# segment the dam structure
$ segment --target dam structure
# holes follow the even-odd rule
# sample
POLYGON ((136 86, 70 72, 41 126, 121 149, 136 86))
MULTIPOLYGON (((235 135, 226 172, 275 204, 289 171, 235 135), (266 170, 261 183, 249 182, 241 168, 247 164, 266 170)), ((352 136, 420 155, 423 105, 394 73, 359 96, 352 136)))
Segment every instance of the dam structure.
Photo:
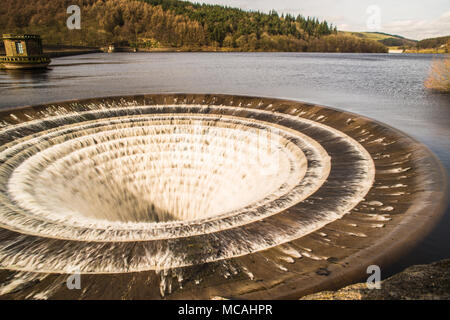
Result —
POLYGON ((51 60, 47 55, 43 53, 43 49, 41 37, 38 35, 31 35, 27 34, 23 35, 3 34, 3 40, 5 48, 6 56, 0 56, 0 69, 10 69, 14 70, 29 69, 44 69, 50 64, 51 60))
POLYGON ((0 111, 0 299, 212 299, 218 297, 237 299, 297 298, 318 291, 337 288, 363 277, 369 265, 386 266, 413 247, 439 220, 446 206, 447 173, 439 161, 425 146, 393 128, 362 116, 313 104, 279 99, 212 94, 151 94, 69 101, 0 111), (81 290, 69 290, 66 279, 74 274, 81 276, 81 290))

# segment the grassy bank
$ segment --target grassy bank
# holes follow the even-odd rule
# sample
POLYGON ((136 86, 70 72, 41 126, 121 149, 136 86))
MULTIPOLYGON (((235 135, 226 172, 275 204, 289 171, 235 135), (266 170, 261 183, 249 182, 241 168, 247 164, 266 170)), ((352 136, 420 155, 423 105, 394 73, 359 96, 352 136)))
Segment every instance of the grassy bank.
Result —
POLYGON ((425 49, 407 49, 403 52, 407 53, 411 53, 428 54, 444 54, 449 53, 448 49, 444 48, 429 48, 425 49))
POLYGON ((424 85, 429 89, 437 92, 446 93, 450 93, 450 56, 446 56, 445 58, 439 58, 434 60, 431 68, 429 76, 424 85))

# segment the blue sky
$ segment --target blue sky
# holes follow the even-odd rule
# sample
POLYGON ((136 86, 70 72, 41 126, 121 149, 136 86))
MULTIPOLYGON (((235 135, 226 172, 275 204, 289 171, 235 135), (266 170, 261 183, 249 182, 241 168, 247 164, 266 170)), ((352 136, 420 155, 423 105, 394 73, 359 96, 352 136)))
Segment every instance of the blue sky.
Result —
POLYGON ((250 10, 257 10, 267 12, 274 9, 281 13, 301 14, 305 16, 314 16, 332 22, 337 25, 339 30, 352 31, 378 31, 395 34, 418 40, 431 37, 450 35, 450 0, 324 0, 190 0, 194 2, 213 4, 220 4, 250 10))

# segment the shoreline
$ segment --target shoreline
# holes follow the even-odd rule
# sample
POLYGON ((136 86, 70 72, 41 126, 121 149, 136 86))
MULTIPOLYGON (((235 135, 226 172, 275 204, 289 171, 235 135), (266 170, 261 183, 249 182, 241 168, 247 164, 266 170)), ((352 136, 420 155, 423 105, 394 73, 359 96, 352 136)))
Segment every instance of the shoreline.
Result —
POLYGON ((448 300, 450 297, 450 259, 444 259, 433 263, 413 265, 381 281, 379 289, 369 289, 366 283, 359 283, 346 286, 335 291, 323 291, 302 297, 300 300, 397 300, 448 300))
POLYGON ((103 52, 99 49, 82 49, 80 50, 73 50, 53 51, 45 51, 44 49, 44 53, 48 55, 50 58, 54 58, 71 56, 89 54, 103 52))
MULTIPOLYGON (((316 53, 345 54, 381 54, 379 53, 348 52, 320 52, 298 51, 294 52, 290 51, 245 51, 222 49, 218 49, 208 48, 192 50, 191 49, 169 48, 138 49, 137 52, 132 51, 135 48, 127 47, 116 49, 118 50, 112 53, 316 53)), ((79 55, 83 55, 97 53, 107 53, 107 51, 98 48, 96 49, 56 50, 44 50, 44 53, 51 58, 59 58, 79 55)), ((410 54, 415 54, 438 55, 436 54, 446 55, 446 53, 426 52, 418 52, 406 51, 401 53, 395 52, 383 53, 393 55, 410 54)), ((4 70, 4 69, 0 63, 0 70, 4 70)), ((0 52, 0 55, 4 55, 4 52, 0 52)))
MULTIPOLYGON (((119 48, 116 52, 122 52, 137 53, 141 52, 150 53, 156 52, 161 53, 171 53, 175 52, 179 53, 188 52, 199 53, 197 52, 214 53, 320 53, 343 54, 422 54, 433 55, 440 54, 444 55, 448 53, 442 52, 434 52, 428 51, 424 52, 412 50, 407 50, 403 52, 388 52, 384 53, 370 52, 341 52, 319 51, 269 51, 257 50, 251 51, 235 50, 231 48, 214 48, 210 47, 193 49, 185 48, 172 48, 168 47, 160 48, 138 48, 136 52, 132 52, 134 48, 130 47, 123 48, 119 48)), ((107 52, 102 50, 101 52, 107 52)))

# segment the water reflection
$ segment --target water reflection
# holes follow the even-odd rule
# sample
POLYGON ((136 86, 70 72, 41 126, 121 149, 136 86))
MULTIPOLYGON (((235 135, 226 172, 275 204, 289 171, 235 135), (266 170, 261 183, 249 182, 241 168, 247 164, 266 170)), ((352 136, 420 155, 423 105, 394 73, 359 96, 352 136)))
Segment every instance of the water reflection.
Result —
POLYGON ((16 85, 21 86, 19 85, 34 82, 39 83, 43 82, 48 81, 49 75, 52 69, 46 68, 47 69, 24 70, 0 70, 0 86, 4 86, 6 84, 12 85, 16 85))

